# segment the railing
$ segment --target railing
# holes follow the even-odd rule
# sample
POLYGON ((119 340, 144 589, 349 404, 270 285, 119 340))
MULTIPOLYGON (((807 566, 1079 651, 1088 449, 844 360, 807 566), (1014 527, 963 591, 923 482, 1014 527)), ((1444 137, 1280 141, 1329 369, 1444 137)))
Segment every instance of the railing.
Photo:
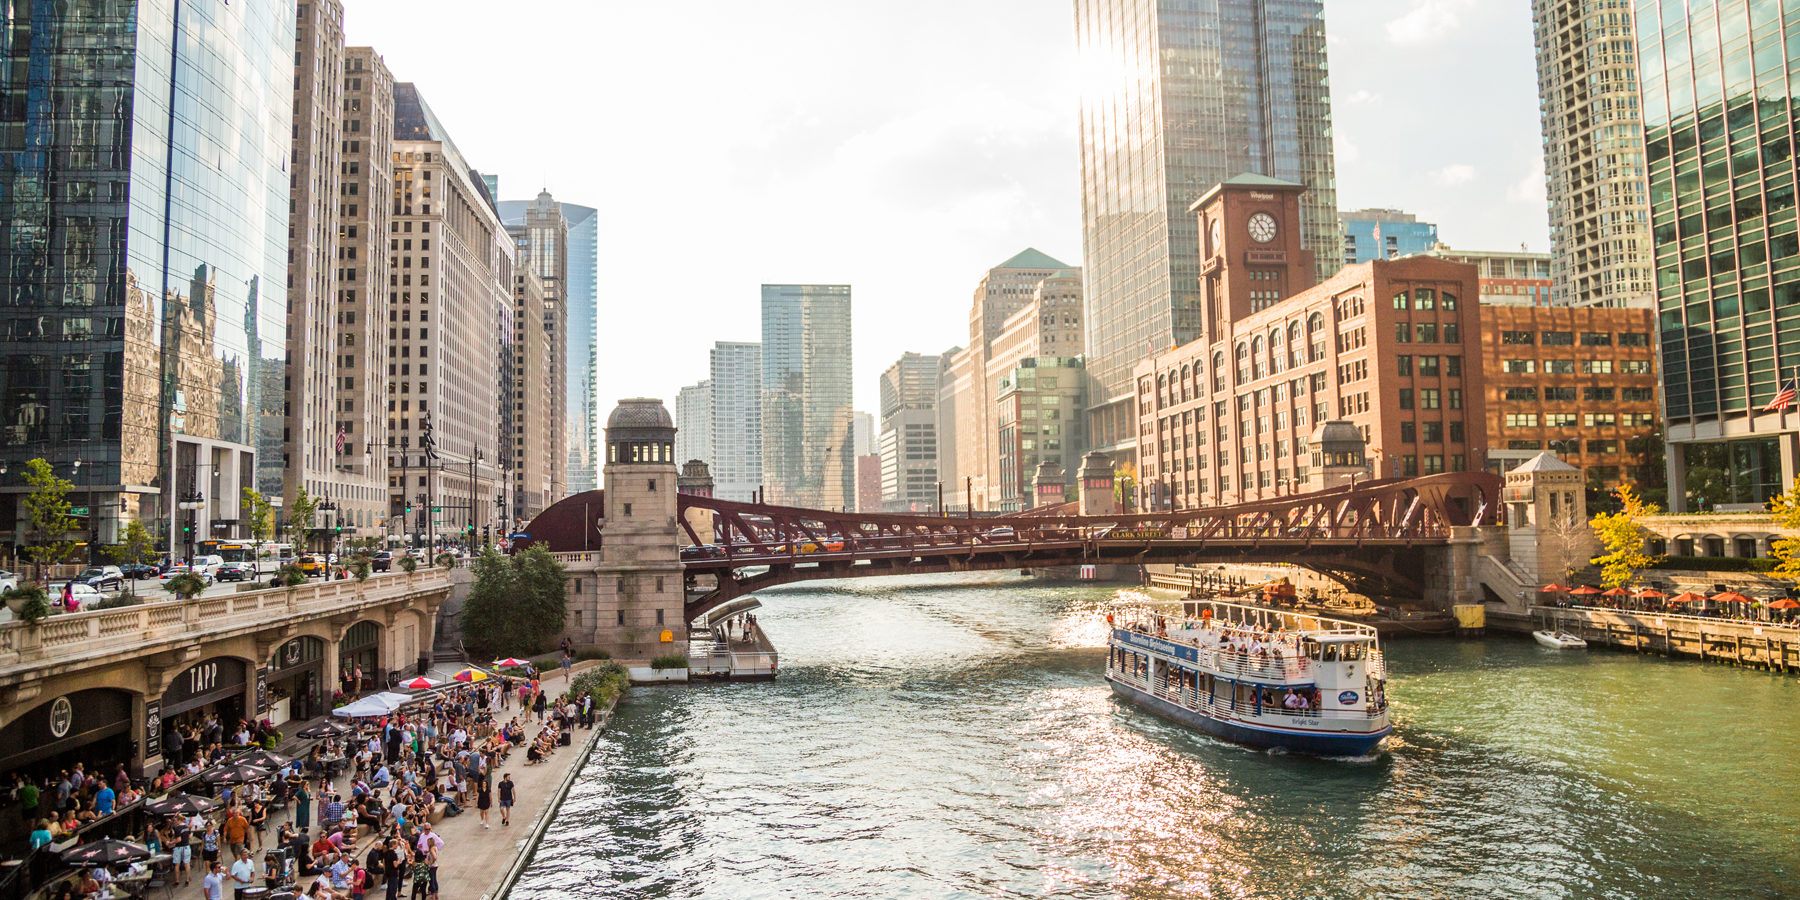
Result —
POLYGON ((1532 607, 1532 614, 1579 613, 1602 614, 1634 620, 1641 624, 1664 628, 1664 622, 1671 621, 1687 624, 1749 628, 1774 628, 1792 632, 1800 632, 1800 621, 1778 622, 1740 619, 1727 617, 1712 617, 1660 612, 1581 605, 1566 607, 1540 606, 1532 607))
POLYGON ((118 652, 121 648, 174 639, 191 639, 201 634, 270 625, 285 619, 305 617, 377 604, 416 593, 446 590, 451 586, 445 570, 423 569, 416 572, 377 575, 363 582, 346 579, 186 600, 162 601, 121 608, 55 615, 35 625, 17 621, 0 625, 0 673, 15 666, 34 663, 52 655, 61 659, 118 652))
POLYGON ((1254 703, 1238 703, 1234 705, 1230 696, 1205 696, 1191 690, 1172 691, 1160 685, 1154 686, 1144 679, 1115 670, 1111 674, 1116 679, 1162 700, 1193 711, 1214 713, 1249 721, 1287 717, 1356 722, 1367 722, 1385 713, 1385 707, 1373 707, 1363 710, 1304 709, 1289 709, 1276 704, 1264 704, 1259 714, 1254 703))

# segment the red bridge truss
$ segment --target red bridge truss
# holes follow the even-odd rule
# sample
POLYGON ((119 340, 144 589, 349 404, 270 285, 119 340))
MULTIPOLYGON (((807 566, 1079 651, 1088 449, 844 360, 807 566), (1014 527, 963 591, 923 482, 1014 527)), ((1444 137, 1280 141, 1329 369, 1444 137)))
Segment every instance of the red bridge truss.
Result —
POLYGON ((1426 550, 1448 544, 1452 527, 1495 524, 1500 516, 1500 477, 1484 471, 1381 480, 1229 506, 1112 516, 1079 516, 1054 511, 1003 516, 959 517, 837 512, 729 501, 681 494, 679 522, 692 546, 681 550, 690 588, 686 612, 691 620, 733 599, 769 586, 816 579, 1104 564, 1239 562, 1292 562, 1324 573, 1358 589, 1414 596, 1420 591, 1426 550))

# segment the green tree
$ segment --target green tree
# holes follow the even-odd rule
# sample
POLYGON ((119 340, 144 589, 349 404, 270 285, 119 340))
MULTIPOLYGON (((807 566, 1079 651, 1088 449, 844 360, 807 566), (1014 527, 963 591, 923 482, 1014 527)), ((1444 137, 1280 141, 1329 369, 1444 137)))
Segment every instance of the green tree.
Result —
POLYGON ((549 648, 564 628, 567 604, 564 567, 542 547, 535 547, 514 557, 503 556, 491 547, 484 550, 473 561, 474 581, 459 616, 465 643, 480 657, 507 655, 528 656, 549 648))
MULTIPOLYGON (((138 564, 147 562, 153 553, 153 540, 141 521, 134 519, 127 524, 120 556, 122 564, 138 564)), ((135 594, 135 578, 127 578, 127 589, 129 593, 135 594)))
POLYGON ((295 500, 288 509, 285 526, 290 541, 299 552, 306 552, 317 509, 317 502, 302 485, 297 489, 295 500))
POLYGON ((75 528, 75 521, 70 515, 71 506, 67 495, 73 487, 72 483, 56 475, 50 463, 41 458, 35 458, 26 463, 24 479, 32 489, 25 499, 30 543, 28 547, 37 570, 37 580, 43 580, 45 566, 66 561, 74 552, 74 543, 64 537, 75 528))
POLYGON ((1661 508, 1642 500, 1629 484, 1621 484, 1614 493, 1619 502, 1619 511, 1615 513, 1602 513, 1593 517, 1592 526, 1596 538, 1607 552, 1593 560, 1602 567, 1602 584, 1608 588, 1621 587, 1633 579, 1637 572, 1659 562, 1661 557, 1653 557, 1644 550, 1645 539, 1651 534, 1641 521, 1646 517, 1660 514, 1661 508))
POLYGON ((258 546, 257 560, 260 560, 260 545, 270 539, 273 527, 272 503, 259 491, 250 487, 243 487, 241 491, 241 506, 246 522, 249 535, 258 546))
MULTIPOLYGON (((1788 491, 1767 501, 1774 523, 1779 527, 1792 531, 1800 531, 1800 477, 1796 479, 1788 491)), ((1771 551, 1777 562, 1775 574, 1781 578, 1800 585, 1800 538, 1789 536, 1775 539, 1771 544, 1771 551)))
POLYGON ((167 579, 162 585, 165 590, 176 595, 180 600, 187 600, 195 598, 206 589, 207 585, 205 581, 201 576, 188 572, 183 572, 167 579))
POLYGON ((1137 469, 1132 463, 1126 462, 1115 467, 1115 499, 1121 511, 1129 511, 1135 509, 1135 494, 1137 486, 1137 469))

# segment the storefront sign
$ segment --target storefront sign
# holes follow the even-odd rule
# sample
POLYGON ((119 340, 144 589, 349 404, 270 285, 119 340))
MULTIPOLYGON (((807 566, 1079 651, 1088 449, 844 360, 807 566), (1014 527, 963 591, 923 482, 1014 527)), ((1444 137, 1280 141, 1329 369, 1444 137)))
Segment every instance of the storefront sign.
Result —
POLYGON ((157 701, 153 701, 145 703, 145 718, 143 742, 144 751, 147 758, 161 755, 163 748, 161 734, 161 703, 157 701))
POLYGON ((256 688, 256 707, 258 715, 266 714, 269 708, 268 671, 267 666, 258 669, 256 688))
POLYGON ((247 680, 247 666, 242 660, 227 658, 214 658, 196 664, 176 675, 170 686, 160 699, 168 716, 198 708, 217 700, 235 695, 242 696, 247 680))
POLYGON ((64 696, 58 698, 52 703, 49 715, 49 729, 52 737, 60 739, 67 736, 73 721, 73 708, 68 698, 64 696))

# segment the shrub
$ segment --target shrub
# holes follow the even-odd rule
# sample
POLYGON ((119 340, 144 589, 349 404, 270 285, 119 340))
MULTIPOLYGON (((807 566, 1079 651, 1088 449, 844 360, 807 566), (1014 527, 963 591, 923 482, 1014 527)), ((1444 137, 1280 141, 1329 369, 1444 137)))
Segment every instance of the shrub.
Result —
POLYGON ((296 586, 306 583, 307 577, 297 564, 290 563, 280 567, 271 578, 271 585, 278 587, 289 587, 296 586))
POLYGON ((206 589, 207 585, 205 579, 190 572, 183 572, 168 579, 163 585, 164 590, 174 594, 183 601, 196 597, 206 589))
POLYGON ((689 661, 687 657, 679 654, 664 654, 652 659, 650 665, 652 669, 660 670, 673 669, 688 669, 689 661))
POLYGON ((624 667, 616 661, 610 661, 574 676, 569 688, 570 695, 577 697, 585 695, 593 696, 598 706, 605 707, 622 695, 629 682, 628 675, 624 667))
POLYGON ((355 579, 359 582, 365 581, 370 577, 372 570, 372 565, 368 557, 364 555, 359 555, 351 560, 349 567, 355 579))
POLYGON ((100 610, 120 608, 142 604, 142 598, 130 593, 121 593, 103 598, 94 608, 100 610))
POLYGON ((402 570, 407 573, 413 573, 418 567, 418 560, 410 554, 399 557, 399 565, 402 570))
POLYGON ((436 556, 434 561, 437 566, 446 569, 454 568, 457 561, 455 554, 446 551, 441 553, 436 556))
POLYGON ((18 602, 19 606, 17 613, 19 618, 26 623, 35 624, 49 616, 51 612, 47 593, 42 585, 35 583, 28 583, 8 593, 8 599, 18 602))

